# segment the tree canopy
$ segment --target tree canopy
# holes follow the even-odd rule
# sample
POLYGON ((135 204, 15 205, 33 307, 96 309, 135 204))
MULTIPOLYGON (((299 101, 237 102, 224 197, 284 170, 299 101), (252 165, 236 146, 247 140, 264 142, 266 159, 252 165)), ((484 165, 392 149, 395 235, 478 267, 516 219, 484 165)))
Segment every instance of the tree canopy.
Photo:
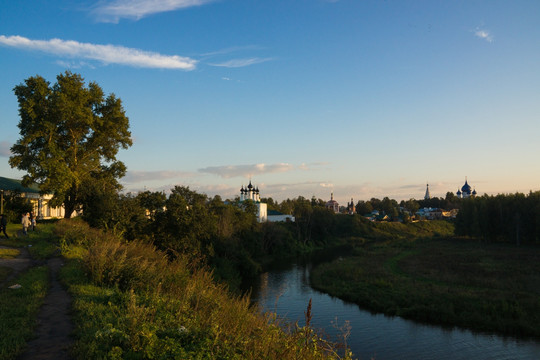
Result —
POLYGON ((93 191, 100 187, 121 189, 117 179, 125 175, 126 166, 115 158, 120 148, 127 149, 132 143, 128 119, 122 106, 122 101, 113 94, 106 97, 100 86, 92 81, 86 87, 82 76, 67 71, 57 76, 57 82, 53 85, 38 75, 29 78, 13 89, 18 100, 20 120, 18 125, 21 137, 11 148, 12 155, 9 160, 10 166, 28 172, 23 178, 23 184, 37 183, 42 193, 54 194, 49 204, 53 206, 64 205, 66 217, 81 206, 89 195, 88 191, 93 191))

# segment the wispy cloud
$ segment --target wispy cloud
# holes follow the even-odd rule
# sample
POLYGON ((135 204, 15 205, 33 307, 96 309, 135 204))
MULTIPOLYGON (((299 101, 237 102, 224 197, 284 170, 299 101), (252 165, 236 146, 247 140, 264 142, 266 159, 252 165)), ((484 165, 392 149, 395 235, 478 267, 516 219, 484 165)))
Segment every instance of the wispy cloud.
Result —
POLYGON ((198 170, 199 172, 217 175, 224 178, 241 177, 251 177, 251 176, 269 173, 281 173, 288 172, 294 170, 294 166, 286 163, 272 164, 269 165, 261 163, 262 164, 242 165, 237 165, 219 166, 209 167, 203 168, 198 170))
POLYGON ((234 46, 218 50, 205 53, 204 53, 199 56, 204 57, 214 57, 216 56, 229 54, 231 53, 244 51, 249 50, 261 50, 265 48, 258 45, 246 45, 244 46, 234 46))
POLYGON ((19 36, 8 36, 0 35, 0 44, 7 46, 33 51, 39 51, 59 56, 91 60, 97 60, 107 64, 117 64, 136 67, 170 69, 193 70, 197 64, 197 60, 186 57, 174 55, 162 55, 158 53, 145 51, 137 49, 113 45, 103 45, 87 43, 81 43, 76 41, 56 39, 46 40, 33 40, 19 36))
POLYGON ((126 176, 121 180, 125 183, 135 183, 147 181, 162 180, 166 179, 183 178, 189 178, 195 176, 196 174, 190 172, 174 171, 127 171, 126 176))
POLYGON ((0 156, 4 157, 8 157, 11 156, 11 152, 10 150, 11 144, 7 141, 1 141, 0 144, 0 156))
POLYGON ((482 29, 477 29, 475 32, 475 36, 481 39, 485 40, 490 43, 494 41, 494 37, 491 35, 489 31, 482 29))
POLYGON ((244 59, 234 59, 219 63, 209 63, 209 65, 218 67, 237 68, 244 67, 273 60, 273 58, 248 58, 244 59))
POLYGON ((197 6, 202 6, 215 0, 115 0, 113 1, 102 1, 90 12, 95 16, 98 21, 116 23, 123 18, 138 20, 149 15, 163 12, 167 12, 197 6))

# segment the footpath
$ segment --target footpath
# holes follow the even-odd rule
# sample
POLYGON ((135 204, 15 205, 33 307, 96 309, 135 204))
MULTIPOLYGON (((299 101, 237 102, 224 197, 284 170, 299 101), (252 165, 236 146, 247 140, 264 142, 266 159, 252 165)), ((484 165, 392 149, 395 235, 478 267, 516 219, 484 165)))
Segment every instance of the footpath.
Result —
MULTIPOLYGON (((27 349, 19 356, 18 360, 63 360, 72 359, 69 355, 69 350, 74 340, 70 336, 73 330, 73 325, 69 316, 69 312, 71 307, 71 299, 67 291, 63 288, 58 279, 58 273, 63 264, 63 260, 58 257, 50 259, 45 263, 49 269, 50 287, 38 315, 35 337, 27 343, 27 349)), ((14 259, 0 259, 0 266, 8 267, 14 270, 9 277, 0 283, 1 288, 5 288, 13 285, 15 279, 20 273, 29 268, 39 264, 32 260, 26 248, 18 248, 20 255, 14 259)), ((1 246, 3 248, 9 247, 1 246)))

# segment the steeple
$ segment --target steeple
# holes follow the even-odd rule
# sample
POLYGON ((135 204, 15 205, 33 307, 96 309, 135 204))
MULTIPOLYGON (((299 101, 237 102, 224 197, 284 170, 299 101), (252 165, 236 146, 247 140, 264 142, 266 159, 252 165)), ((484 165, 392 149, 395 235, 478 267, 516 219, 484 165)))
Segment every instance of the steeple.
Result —
POLYGON ((429 200, 430 199, 429 184, 426 184, 426 190, 424 199, 427 200, 429 200))

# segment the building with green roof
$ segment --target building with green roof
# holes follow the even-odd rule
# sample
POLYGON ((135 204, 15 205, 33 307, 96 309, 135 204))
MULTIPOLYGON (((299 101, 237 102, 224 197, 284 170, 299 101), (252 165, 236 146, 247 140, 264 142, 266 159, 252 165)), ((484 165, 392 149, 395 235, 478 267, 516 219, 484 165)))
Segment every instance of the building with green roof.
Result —
POLYGON ((48 205, 49 200, 52 198, 52 194, 41 194, 38 184, 33 184, 27 187, 23 186, 21 180, 2 177, 0 177, 0 189, 2 196, 2 202, 4 195, 13 196, 19 196, 27 199, 32 205, 34 214, 36 214, 38 219, 64 217, 65 212, 63 207, 53 207, 48 205))

